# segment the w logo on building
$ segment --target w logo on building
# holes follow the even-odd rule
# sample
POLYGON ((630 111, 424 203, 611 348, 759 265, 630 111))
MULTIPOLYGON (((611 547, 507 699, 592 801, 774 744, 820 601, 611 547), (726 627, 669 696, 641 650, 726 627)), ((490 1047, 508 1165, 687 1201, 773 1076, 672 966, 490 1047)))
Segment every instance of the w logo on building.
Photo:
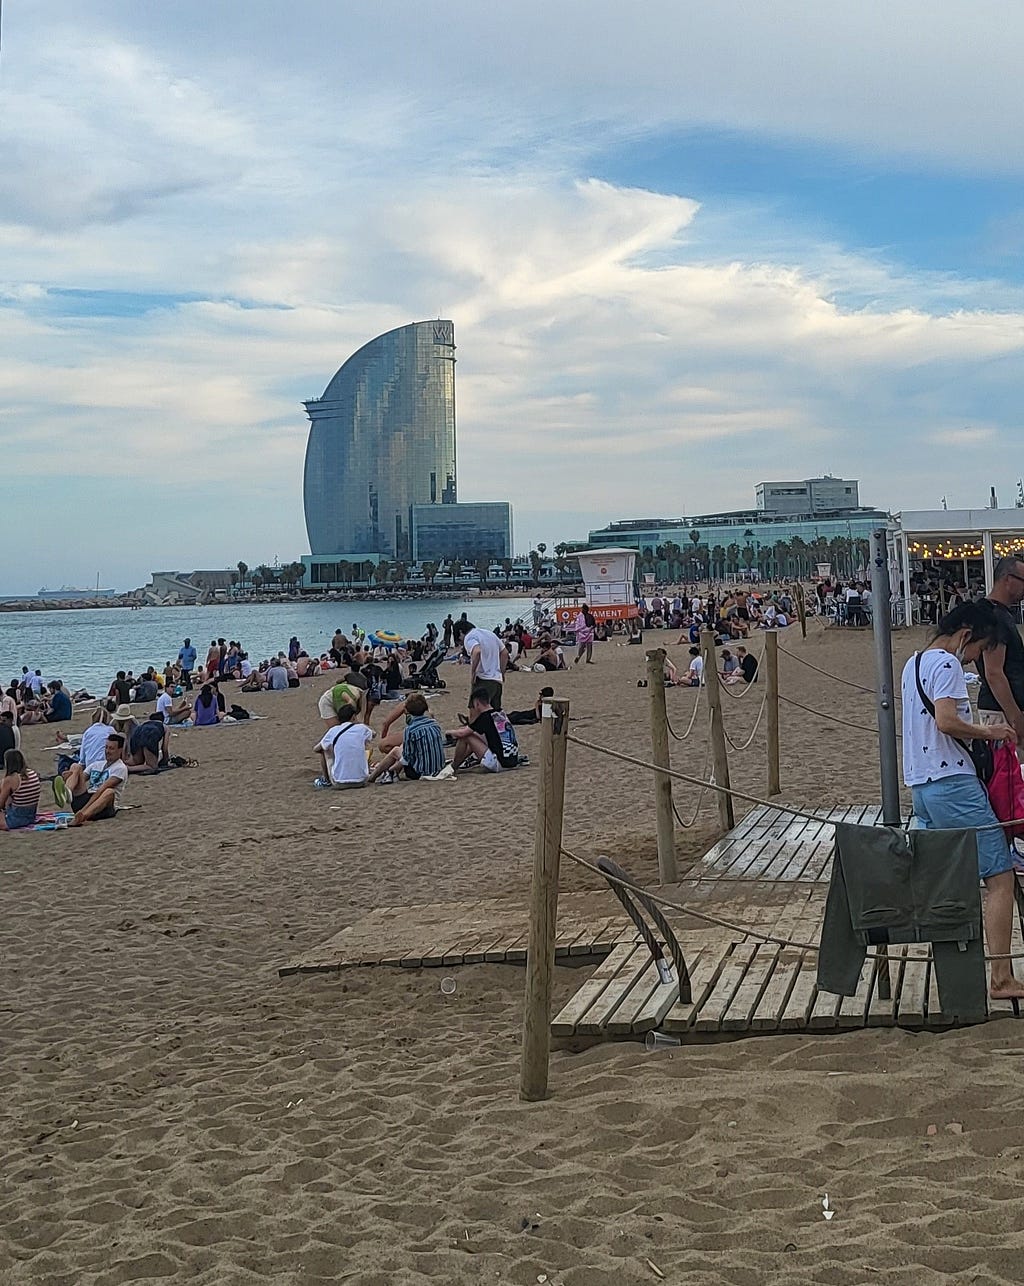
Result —
POLYGON ((433 329, 433 336, 435 344, 454 346, 454 341, 453 328, 450 323, 436 323, 433 329))

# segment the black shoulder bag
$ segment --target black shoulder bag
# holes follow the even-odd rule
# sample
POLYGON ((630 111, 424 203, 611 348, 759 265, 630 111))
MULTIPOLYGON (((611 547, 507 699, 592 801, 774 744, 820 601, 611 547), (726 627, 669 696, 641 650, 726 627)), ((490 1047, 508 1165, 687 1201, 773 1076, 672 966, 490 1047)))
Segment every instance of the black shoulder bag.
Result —
MULTIPOLYGON (((953 737, 952 739, 969 755, 979 779, 986 785, 990 782, 994 771, 994 761, 991 741, 976 738, 966 741, 953 737)), ((915 653, 915 673, 918 692, 929 715, 934 719, 936 713, 934 704, 924 691, 920 675, 921 653, 915 653)))

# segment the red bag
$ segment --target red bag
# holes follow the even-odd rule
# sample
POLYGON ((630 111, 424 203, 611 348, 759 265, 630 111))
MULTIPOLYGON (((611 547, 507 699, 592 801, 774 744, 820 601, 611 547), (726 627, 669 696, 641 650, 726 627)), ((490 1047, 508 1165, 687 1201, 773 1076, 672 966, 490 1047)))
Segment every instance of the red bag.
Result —
MULTIPOLYGON (((997 743, 993 753, 994 767, 992 776, 986 787, 993 810, 999 822, 1024 818, 1024 779, 1015 747, 1006 742, 997 743)), ((1024 821, 1020 825, 1003 828, 1008 840, 1024 834, 1024 821)))

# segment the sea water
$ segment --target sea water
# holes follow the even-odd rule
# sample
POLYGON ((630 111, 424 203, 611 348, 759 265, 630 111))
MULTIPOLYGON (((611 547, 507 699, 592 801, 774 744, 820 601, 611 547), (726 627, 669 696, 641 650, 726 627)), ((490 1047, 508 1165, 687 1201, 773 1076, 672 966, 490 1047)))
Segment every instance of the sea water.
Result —
POLYGON ((73 689, 84 687, 105 693, 118 668, 137 673, 152 665, 161 670, 167 661, 176 659, 184 637, 190 636, 201 664, 212 638, 238 639, 254 664, 287 647, 293 634, 311 656, 327 650, 336 627, 350 634, 354 622, 368 632, 391 629, 406 638, 419 638, 430 621, 440 629, 447 613, 457 619, 464 611, 477 626, 493 627, 508 618, 532 621, 532 601, 530 597, 489 598, 436 598, 385 602, 369 599, 322 603, 216 604, 200 606, 83 609, 0 613, 0 682, 20 676, 22 666, 40 670, 46 679, 61 678, 73 689))

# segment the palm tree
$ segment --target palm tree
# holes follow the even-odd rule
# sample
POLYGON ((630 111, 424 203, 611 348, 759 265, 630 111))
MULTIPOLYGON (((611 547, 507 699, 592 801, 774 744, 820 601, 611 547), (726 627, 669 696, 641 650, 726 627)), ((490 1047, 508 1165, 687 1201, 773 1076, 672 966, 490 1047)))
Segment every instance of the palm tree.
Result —
POLYGON ((373 578, 375 585, 386 584, 389 574, 391 565, 388 559, 382 556, 378 562, 372 573, 373 578))
POLYGON ((449 570, 451 574, 453 582, 461 575, 463 568, 462 560, 458 559, 452 559, 449 565, 449 570))
POLYGON ((435 561, 427 561, 422 563, 421 570, 425 580, 428 586, 432 586, 439 569, 439 564, 435 561))
POLYGON ((393 566, 391 573, 391 580, 393 584, 397 584, 404 583, 407 575, 407 565, 402 561, 397 561, 393 566))
POLYGON ((513 560, 509 558, 503 558, 501 561, 501 565, 505 580, 507 583, 511 578, 513 567, 513 560))
POLYGON ((296 561, 291 564, 292 573, 292 577, 291 581, 293 589, 299 589, 301 586, 306 574, 306 569, 305 564, 300 561, 296 561))
POLYGON ((262 584, 262 580, 257 570, 251 577, 251 581, 255 594, 256 592, 257 597, 262 584))
POLYGON ((230 576, 230 580, 233 592, 237 589, 239 578, 237 573, 232 572, 230 576))
POLYGON ((546 553, 547 549, 547 545, 544 543, 537 543, 537 549, 542 558, 546 553))
POLYGON ((738 544, 734 542, 729 544, 726 551, 727 561, 727 570, 733 573, 737 573, 739 569, 740 559, 740 548, 738 544))
POLYGON ((476 559, 475 568, 484 586, 488 583, 489 563, 489 559, 485 557, 476 559))
POLYGON ((538 548, 530 551, 529 556, 533 578, 535 583, 539 582, 541 571, 541 556, 539 550, 544 547, 538 545, 538 548))
POLYGON ((249 573, 249 569, 246 563, 240 560, 237 565, 238 570, 239 584, 240 588, 244 590, 246 583, 246 579, 249 573))
POLYGON ((724 564, 726 556, 726 549, 718 543, 710 550, 711 568, 713 574, 709 579, 721 579, 724 574, 724 564))

